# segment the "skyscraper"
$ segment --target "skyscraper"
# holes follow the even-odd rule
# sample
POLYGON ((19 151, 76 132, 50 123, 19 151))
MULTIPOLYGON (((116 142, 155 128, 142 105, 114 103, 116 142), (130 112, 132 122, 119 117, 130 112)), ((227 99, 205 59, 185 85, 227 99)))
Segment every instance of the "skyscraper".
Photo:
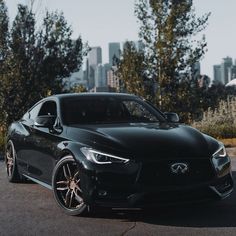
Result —
POLYGON ((102 63, 102 51, 101 47, 92 47, 88 54, 89 66, 94 66, 94 65, 98 66, 97 65, 102 63))
POLYGON ((111 66, 114 65, 114 58, 118 58, 119 60, 120 56, 120 43, 116 42, 112 42, 110 43, 109 44, 109 63, 111 66))
POLYGON ((232 66, 233 65, 232 58, 228 57, 225 58, 224 57, 221 65, 221 79, 223 83, 223 84, 227 84, 230 80, 229 75, 229 70, 232 66))
POLYGON ((222 84, 224 83, 221 78, 221 65, 214 65, 213 68, 213 83, 216 84, 222 84))
POLYGON ((123 49, 122 47, 123 51, 126 49, 127 45, 127 43, 131 43, 132 47, 133 45, 137 51, 140 52, 144 51, 145 47, 144 43, 140 40, 138 41, 129 41, 123 42, 123 49))
POLYGON ((107 64, 104 65, 100 64, 96 67, 95 74, 95 87, 106 87, 107 85, 107 70, 106 66, 107 64))
POLYGON ((228 73, 230 74, 228 74, 229 78, 229 82, 234 79, 236 79, 236 65, 232 65, 229 69, 228 73))
POLYGON ((88 54, 88 63, 87 67, 88 73, 87 71, 88 77, 88 88, 91 89, 95 86, 95 72, 98 65, 102 63, 102 51, 101 47, 92 47, 88 54))

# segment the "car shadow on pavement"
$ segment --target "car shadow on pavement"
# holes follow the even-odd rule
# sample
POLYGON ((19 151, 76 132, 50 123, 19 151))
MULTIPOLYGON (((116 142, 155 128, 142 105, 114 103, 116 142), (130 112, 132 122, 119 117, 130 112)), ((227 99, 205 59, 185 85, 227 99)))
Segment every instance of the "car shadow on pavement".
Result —
MULTIPOLYGON (((123 220, 123 221, 140 222, 157 225, 169 226, 184 227, 236 227, 236 191, 233 191, 232 195, 228 198, 222 201, 208 202, 189 205, 173 206, 154 208, 150 210, 133 210, 121 211, 101 212, 95 214, 94 217, 105 218, 111 218, 123 220)), ((234 180, 236 180, 236 172, 233 172, 234 180)))

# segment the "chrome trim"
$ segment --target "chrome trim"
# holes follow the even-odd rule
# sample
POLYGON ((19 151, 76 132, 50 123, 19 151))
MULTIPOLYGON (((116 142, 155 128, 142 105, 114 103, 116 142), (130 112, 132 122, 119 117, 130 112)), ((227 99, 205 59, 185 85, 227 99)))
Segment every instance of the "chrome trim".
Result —
POLYGON ((221 199, 225 199, 226 198, 233 192, 233 188, 232 188, 228 191, 224 193, 220 193, 214 186, 209 186, 211 190, 213 190, 221 199))
POLYGON ((52 186, 45 183, 36 179, 25 174, 23 174, 23 176, 36 183, 51 190, 52 190, 52 186))
POLYGON ((177 163, 173 163, 170 168, 171 168, 171 172, 174 174, 180 175, 178 174, 184 174, 189 171, 189 167, 187 163, 183 162, 179 162, 177 163))

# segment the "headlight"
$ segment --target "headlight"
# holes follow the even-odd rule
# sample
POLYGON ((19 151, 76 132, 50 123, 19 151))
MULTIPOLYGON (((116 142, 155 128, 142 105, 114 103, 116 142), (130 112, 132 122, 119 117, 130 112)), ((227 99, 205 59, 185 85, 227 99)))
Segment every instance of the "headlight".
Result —
POLYGON ((89 161, 93 162, 97 164, 104 164, 121 163, 126 163, 130 160, 128 159, 123 158, 108 154, 97 151, 90 148, 84 147, 80 149, 81 151, 89 161))
POLYGON ((227 155, 226 150, 223 144, 221 143, 219 143, 219 148, 213 155, 213 157, 217 157, 215 158, 220 157, 225 157, 227 155))

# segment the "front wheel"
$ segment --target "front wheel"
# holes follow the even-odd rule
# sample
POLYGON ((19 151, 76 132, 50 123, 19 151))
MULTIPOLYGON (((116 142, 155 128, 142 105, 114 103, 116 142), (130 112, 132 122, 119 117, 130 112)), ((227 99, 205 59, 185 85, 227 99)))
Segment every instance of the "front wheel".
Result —
POLYGON ((80 172, 76 162, 70 154, 61 159, 57 164, 54 169, 53 174, 52 185, 55 199, 58 204, 66 214, 73 215, 80 215, 88 213, 89 206, 84 202, 83 196, 83 192, 81 188, 80 181, 80 172))

